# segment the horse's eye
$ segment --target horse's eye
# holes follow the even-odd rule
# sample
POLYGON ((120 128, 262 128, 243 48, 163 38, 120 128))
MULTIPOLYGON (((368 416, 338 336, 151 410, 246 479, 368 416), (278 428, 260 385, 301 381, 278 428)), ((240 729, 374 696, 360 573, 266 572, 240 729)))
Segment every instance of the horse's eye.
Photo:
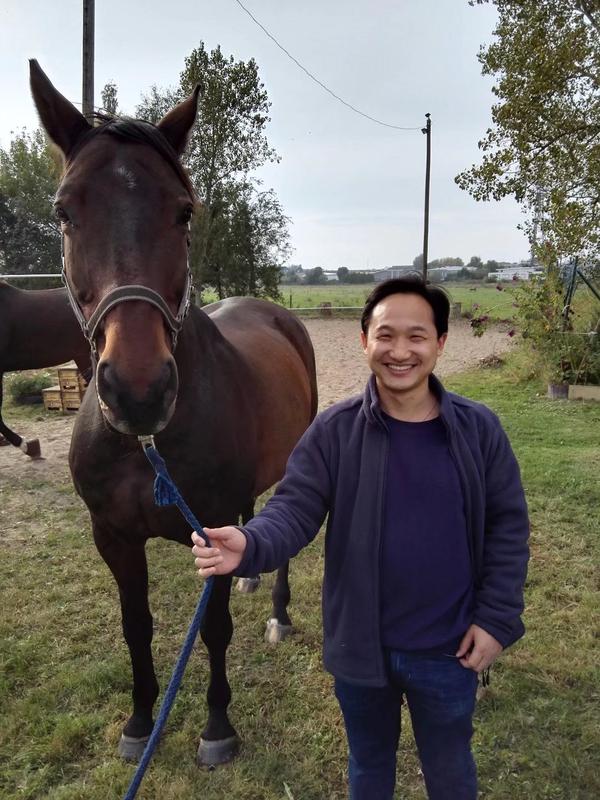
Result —
POLYGON ((179 223, 186 225, 190 222, 193 214, 193 206, 188 204, 179 215, 179 223))
POLYGON ((57 219, 62 223, 67 223, 70 221, 68 215, 65 211, 61 206, 55 206, 55 214, 57 219))

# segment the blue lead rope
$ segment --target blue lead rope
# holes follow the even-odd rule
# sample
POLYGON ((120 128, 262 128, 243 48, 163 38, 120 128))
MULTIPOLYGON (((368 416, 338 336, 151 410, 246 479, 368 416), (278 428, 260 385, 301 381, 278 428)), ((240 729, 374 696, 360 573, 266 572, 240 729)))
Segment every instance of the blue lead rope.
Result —
MULTIPOLYGON (((175 666, 152 731, 126 794, 124 800, 133 800, 142 781, 148 765, 152 757, 181 683, 185 669, 199 630, 209 599, 213 584, 213 577, 209 577, 206 581, 179 656, 175 666)), ((145 439, 141 442, 145 453, 155 470, 154 497, 157 506, 176 505, 192 528, 198 532, 209 543, 202 527, 188 507, 168 473, 165 462, 157 451, 151 438, 145 439)))

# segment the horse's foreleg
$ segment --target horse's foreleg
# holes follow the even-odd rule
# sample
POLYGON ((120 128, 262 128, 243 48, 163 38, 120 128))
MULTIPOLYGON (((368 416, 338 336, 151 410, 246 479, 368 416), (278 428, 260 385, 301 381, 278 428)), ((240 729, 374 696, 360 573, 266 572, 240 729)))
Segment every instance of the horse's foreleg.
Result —
POLYGON ((226 673, 226 651, 232 637, 233 627, 229 606, 229 600, 231 585, 231 576, 215 577, 212 591, 201 628, 201 636, 208 650, 210 666, 210 680, 207 692, 207 698, 209 713, 207 724, 202 734, 197 756, 198 763, 206 767, 230 761, 236 754, 239 748, 239 739, 228 718, 227 709, 231 699, 231 692, 226 673))
POLYGON ((113 535, 105 533, 94 524, 94 536, 98 550, 109 567, 118 585, 121 607, 123 632, 130 654, 133 676, 133 712, 123 730, 119 748, 120 755, 127 760, 139 760, 153 727, 152 710, 158 694, 158 685, 154 670, 151 648, 153 632, 153 621, 148 602, 148 580, 146 556, 143 544, 137 546, 125 545, 113 535))
POLYGON ((33 458, 40 458, 41 452, 39 442, 37 439, 26 441, 20 436, 9 428, 4 422, 1 415, 1 410, 3 398, 3 374, 0 374, 0 438, 3 437, 7 442, 23 451, 27 455, 33 458))
POLYGON ((267 625, 265 633, 265 641, 272 643, 278 643, 288 636, 292 631, 292 623, 287 610, 290 601, 291 595, 289 584, 289 562, 288 562, 278 570, 272 592, 272 613, 267 625))

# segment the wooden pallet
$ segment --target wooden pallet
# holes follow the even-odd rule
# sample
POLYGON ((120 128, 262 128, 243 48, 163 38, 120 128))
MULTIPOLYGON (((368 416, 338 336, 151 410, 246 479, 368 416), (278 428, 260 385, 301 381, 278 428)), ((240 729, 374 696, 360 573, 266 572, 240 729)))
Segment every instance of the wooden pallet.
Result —
POLYGON ((63 410, 63 404, 60 386, 54 386, 42 390, 42 394, 44 406, 47 410, 63 410))
POLYGON ((76 389, 67 390, 61 389, 62 406, 63 410, 75 411, 79 409, 81 405, 81 393, 78 385, 76 389))
POLYGON ((80 374, 76 366, 67 366, 65 367, 59 367, 57 371, 58 373, 58 378, 60 389, 64 391, 80 390, 80 382, 79 384, 80 374))

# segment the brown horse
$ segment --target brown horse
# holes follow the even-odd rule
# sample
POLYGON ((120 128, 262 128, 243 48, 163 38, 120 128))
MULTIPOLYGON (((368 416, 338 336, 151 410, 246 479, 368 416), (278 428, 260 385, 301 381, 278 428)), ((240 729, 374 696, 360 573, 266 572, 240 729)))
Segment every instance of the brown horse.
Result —
MULTIPOLYGON (((70 464, 75 486, 90 511, 95 543, 118 583, 124 633, 133 667, 133 712, 124 729, 119 751, 126 757, 138 758, 153 725, 152 711, 158 692, 151 651, 152 630, 145 545, 148 538, 160 536, 190 545, 190 530, 175 508, 157 508, 153 501, 153 472, 136 437, 153 433, 157 447, 194 514, 205 525, 218 526, 251 518, 255 498, 281 477, 289 453, 317 410, 314 353, 305 327, 288 311, 265 301, 237 297, 201 309, 188 305, 188 225, 195 203, 192 187, 179 161, 196 114, 197 93, 174 108, 156 127, 140 121, 114 120, 94 128, 52 85, 36 63, 31 62, 31 89, 43 126, 65 156, 65 169, 56 198, 57 214, 62 223, 66 280, 95 356, 95 374, 76 420, 70 452, 70 464)), ((231 695, 224 662, 233 627, 229 611, 230 577, 216 580, 201 633, 209 652, 208 721, 202 734, 197 760, 208 765, 231 759, 239 741, 226 713, 231 695)), ((289 592, 285 573, 275 592, 273 616, 286 623, 289 592)))
POLYGON ((11 444, 21 449, 28 455, 35 458, 40 456, 40 447, 37 439, 26 442, 6 425, 1 416, 3 376, 5 372, 51 367, 71 360, 75 361, 82 373, 87 373, 90 367, 90 350, 70 306, 65 289, 21 290, 0 280, 0 434, 11 444))

